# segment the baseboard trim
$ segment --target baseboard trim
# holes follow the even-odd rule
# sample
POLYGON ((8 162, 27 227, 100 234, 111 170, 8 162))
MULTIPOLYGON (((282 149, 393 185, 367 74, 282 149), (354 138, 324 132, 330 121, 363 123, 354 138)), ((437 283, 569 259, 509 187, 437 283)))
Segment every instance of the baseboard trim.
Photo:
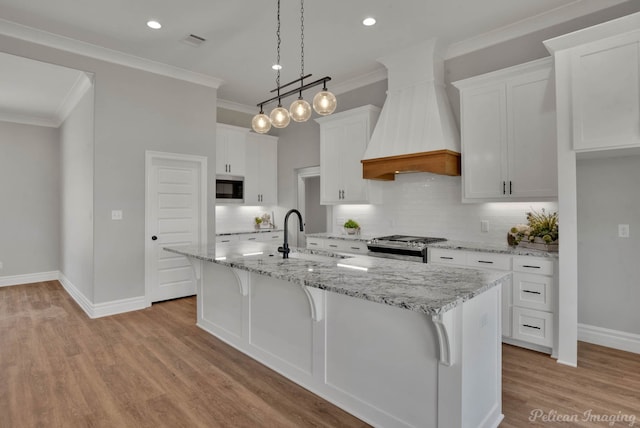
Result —
POLYGON ((59 271, 50 271, 48 272, 44 272, 28 274, 10 276, 6 276, 0 277, 0 287, 10 286, 17 285, 48 281, 57 280, 59 275, 59 271))
POLYGON ((584 324, 578 324, 578 340, 611 348, 640 354, 640 335, 584 324))
POLYGON ((144 296, 124 299, 95 304, 90 301, 64 274, 60 273, 58 280, 66 291, 91 319, 99 318, 118 314, 143 309, 147 307, 144 296))

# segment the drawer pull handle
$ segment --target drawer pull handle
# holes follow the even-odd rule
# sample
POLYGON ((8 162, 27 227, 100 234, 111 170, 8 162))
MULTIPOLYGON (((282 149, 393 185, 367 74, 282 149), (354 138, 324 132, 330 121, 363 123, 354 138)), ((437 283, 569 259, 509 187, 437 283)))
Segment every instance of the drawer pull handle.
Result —
POLYGON ((333 244, 329 244, 329 247, 336 248, 339 246, 333 244))
POLYGON ((541 327, 529 325, 527 324, 523 324, 523 327, 526 327, 534 329, 541 330, 541 327))
POLYGON ((453 260, 453 257, 450 257, 440 256, 440 259, 449 260, 453 260))
POLYGON ((524 269, 525 268, 540 269, 541 268, 540 266, 528 265, 523 265, 524 269))
POLYGON ((488 261, 478 260, 478 263, 488 264, 492 264, 495 262, 491 261, 488 261))
POLYGON ((525 293, 535 294, 539 295, 543 293, 536 291, 525 290, 521 290, 525 293))
POLYGON ((356 250, 360 250, 360 247, 352 247, 354 246, 350 247, 351 249, 356 250))
POLYGON ((258 239, 255 237, 251 237, 253 238, 248 238, 248 240, 254 240, 258 239))
POLYGON ((309 245, 316 245, 317 247, 318 244, 314 242, 310 242, 309 245))

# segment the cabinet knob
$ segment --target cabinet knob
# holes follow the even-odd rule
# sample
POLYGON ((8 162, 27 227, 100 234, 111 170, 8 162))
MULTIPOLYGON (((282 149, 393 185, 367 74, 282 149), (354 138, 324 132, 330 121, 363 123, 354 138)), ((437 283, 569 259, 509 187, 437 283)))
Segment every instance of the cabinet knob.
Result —
POLYGON ((154 241, 155 241, 159 238, 155 235, 154 235, 150 238, 154 241))

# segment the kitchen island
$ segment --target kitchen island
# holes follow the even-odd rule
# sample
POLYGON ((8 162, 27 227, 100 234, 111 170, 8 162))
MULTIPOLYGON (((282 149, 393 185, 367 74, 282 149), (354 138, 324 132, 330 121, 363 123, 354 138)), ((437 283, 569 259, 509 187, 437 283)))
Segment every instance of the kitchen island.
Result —
POLYGON ((164 248, 168 251, 187 256, 192 262, 198 283, 198 325, 202 328, 290 379, 375 426, 395 427, 496 427, 501 419, 500 284, 509 278, 509 274, 357 256, 347 257, 329 253, 292 250, 289 259, 282 259, 275 246, 264 243, 245 243, 208 249, 188 248, 164 248))

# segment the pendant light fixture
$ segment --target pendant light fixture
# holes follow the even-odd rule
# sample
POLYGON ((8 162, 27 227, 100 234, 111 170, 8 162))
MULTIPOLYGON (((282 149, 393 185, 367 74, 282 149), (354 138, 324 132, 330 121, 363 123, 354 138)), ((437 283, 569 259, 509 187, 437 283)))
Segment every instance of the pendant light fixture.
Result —
POLYGON ((272 68, 277 69, 276 88, 270 91, 277 95, 256 105, 260 108, 260 113, 253 117, 252 124, 253 130, 258 133, 267 133, 271 127, 284 128, 289 124, 291 119, 297 122, 306 122, 311 116, 312 110, 310 105, 303 97, 303 91, 322 84, 323 90, 316 94, 313 100, 313 108, 319 115, 328 115, 335 111, 337 104, 336 96, 327 90, 326 82, 331 80, 331 77, 327 76, 305 85, 304 80, 312 76, 311 74, 304 75, 304 0, 300 4, 300 19, 301 37, 300 41, 301 53, 301 70, 299 78, 280 86, 280 71, 282 67, 280 61, 280 46, 281 42, 280 31, 280 0, 277 0, 277 28, 276 32, 277 44, 277 62, 272 68), (291 104, 289 111, 282 106, 282 99, 294 94, 298 94, 298 99, 291 104), (272 110, 269 116, 264 113, 263 106, 277 100, 279 105, 272 110), (281 94, 281 89, 299 83, 299 87, 281 94))
MULTIPOLYGON (((290 113, 293 120, 297 122, 306 122, 311 116, 312 112, 310 104, 305 100, 303 99, 302 90, 300 90, 298 99, 291 104, 290 109, 290 113)), ((300 16, 301 28, 301 36, 300 40, 301 52, 300 61, 301 61, 300 84, 301 88, 303 87, 304 71, 304 0, 301 0, 301 12, 300 16)))

